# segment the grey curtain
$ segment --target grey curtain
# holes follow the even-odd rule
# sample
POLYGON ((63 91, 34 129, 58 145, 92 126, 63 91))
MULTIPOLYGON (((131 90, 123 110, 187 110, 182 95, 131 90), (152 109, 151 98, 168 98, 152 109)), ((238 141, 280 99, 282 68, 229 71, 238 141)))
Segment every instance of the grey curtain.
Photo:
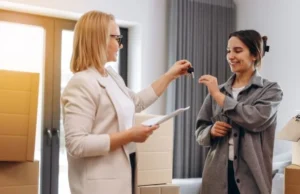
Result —
POLYGON ((198 84, 198 78, 204 74, 210 74, 218 78, 219 84, 225 82, 231 74, 230 70, 226 61, 226 51, 228 36, 235 28, 235 6, 232 0, 169 0, 169 32, 169 67, 177 60, 182 59, 186 59, 192 62, 195 70, 195 77, 194 81, 191 77, 180 78, 169 87, 167 94, 167 113, 179 108, 189 106, 191 107, 189 111, 175 118, 174 145, 173 178, 182 178, 201 177, 204 163, 207 152, 207 148, 200 147, 196 142, 194 133, 195 131, 196 118, 207 92, 206 87, 198 84))

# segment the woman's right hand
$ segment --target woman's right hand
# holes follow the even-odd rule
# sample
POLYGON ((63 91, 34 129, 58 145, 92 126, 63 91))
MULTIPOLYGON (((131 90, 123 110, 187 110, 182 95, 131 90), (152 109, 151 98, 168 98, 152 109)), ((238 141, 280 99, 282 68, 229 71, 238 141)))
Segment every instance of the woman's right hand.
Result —
POLYGON ((173 80, 183 75, 187 75, 188 73, 188 71, 187 71, 189 67, 192 67, 191 63, 189 61, 185 60, 178 60, 180 61, 176 61, 173 65, 166 73, 166 75, 172 78, 172 80, 173 80))
POLYGON ((153 131, 159 128, 159 125, 155 125, 150 127, 141 125, 136 125, 138 126, 134 126, 130 129, 129 129, 131 133, 131 138, 133 142, 145 142, 148 137, 153 133, 153 131))
POLYGON ((222 137, 226 136, 232 127, 228 123, 220 121, 217 121, 213 126, 210 133, 213 138, 218 137, 222 137))

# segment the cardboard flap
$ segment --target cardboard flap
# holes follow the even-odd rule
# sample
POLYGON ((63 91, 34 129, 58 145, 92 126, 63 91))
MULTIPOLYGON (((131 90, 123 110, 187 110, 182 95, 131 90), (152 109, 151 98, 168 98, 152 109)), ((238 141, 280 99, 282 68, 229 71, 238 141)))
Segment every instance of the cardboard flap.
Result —
POLYGON ((297 117, 293 117, 283 128, 277 135, 277 139, 287 140, 295 142, 298 142, 300 138, 300 119, 297 117))

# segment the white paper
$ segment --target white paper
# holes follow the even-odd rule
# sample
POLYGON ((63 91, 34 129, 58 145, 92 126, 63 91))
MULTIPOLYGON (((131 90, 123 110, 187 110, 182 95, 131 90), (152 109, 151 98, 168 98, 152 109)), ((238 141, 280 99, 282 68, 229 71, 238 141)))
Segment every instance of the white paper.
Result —
POLYGON ((149 119, 143 122, 142 125, 147 126, 159 125, 160 124, 168 120, 173 117, 174 117, 183 112, 189 109, 191 107, 185 107, 187 108, 182 108, 178 109, 175 111, 169 114, 164 116, 160 116, 149 119))
POLYGON ((300 119, 296 119, 294 116, 284 127, 277 135, 277 137, 278 139, 287 140, 295 142, 299 142, 298 141, 300 138, 300 119))

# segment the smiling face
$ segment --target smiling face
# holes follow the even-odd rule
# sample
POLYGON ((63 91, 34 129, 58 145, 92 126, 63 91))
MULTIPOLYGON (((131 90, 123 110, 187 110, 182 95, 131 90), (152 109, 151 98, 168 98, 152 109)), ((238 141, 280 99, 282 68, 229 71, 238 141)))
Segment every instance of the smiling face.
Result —
POLYGON ((251 54, 248 47, 238 38, 234 36, 233 36, 228 40, 227 51, 227 60, 233 73, 244 73, 250 71, 254 71, 255 67, 254 62, 255 64, 256 58, 256 57, 252 55, 251 54))
POLYGON ((120 34, 120 30, 119 27, 113 19, 110 23, 109 30, 110 34, 107 51, 107 62, 115 62, 117 61, 118 51, 123 48, 123 44, 119 45, 119 43, 117 39, 120 34))

